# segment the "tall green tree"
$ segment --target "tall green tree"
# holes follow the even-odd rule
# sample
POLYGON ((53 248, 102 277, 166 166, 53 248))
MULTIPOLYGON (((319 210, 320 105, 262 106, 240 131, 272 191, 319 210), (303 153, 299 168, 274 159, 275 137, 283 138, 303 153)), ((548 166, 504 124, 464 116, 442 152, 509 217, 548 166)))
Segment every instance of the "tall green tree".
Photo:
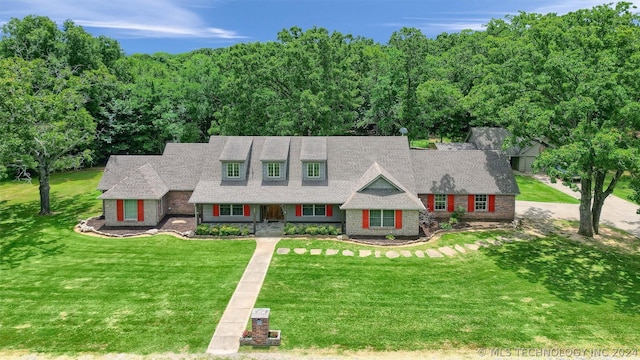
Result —
POLYGON ((39 174, 40 214, 51 214, 49 177, 52 171, 80 167, 84 161, 89 160, 91 155, 88 147, 95 136, 95 123, 84 107, 85 99, 83 93, 83 79, 75 75, 66 67, 52 69, 41 59, 28 61, 17 57, 0 59, 0 127, 0 138, 3 144, 1 156, 3 164, 16 164, 25 163, 35 166, 39 174))
POLYGON ((612 192, 623 173, 627 171, 637 175, 640 168, 640 102, 640 29, 638 16, 631 12, 631 3, 619 3, 615 6, 605 5, 560 16, 553 14, 543 15, 522 13, 503 20, 493 20, 488 27, 490 45, 489 64, 485 69, 486 73, 472 91, 475 114, 493 119, 507 126, 519 142, 538 141, 548 146, 533 165, 538 169, 544 169, 549 175, 567 181, 576 175, 580 177, 580 221, 579 234, 590 237, 599 232, 599 221, 604 201, 612 192))

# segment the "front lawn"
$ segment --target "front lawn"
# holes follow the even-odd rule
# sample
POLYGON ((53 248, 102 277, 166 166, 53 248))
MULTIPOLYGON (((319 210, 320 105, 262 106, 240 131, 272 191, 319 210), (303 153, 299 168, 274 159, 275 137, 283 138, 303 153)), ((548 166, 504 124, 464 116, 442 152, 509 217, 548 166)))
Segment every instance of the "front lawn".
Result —
MULTIPOLYGON (((282 330, 283 349, 297 349, 330 348, 336 351, 374 350, 378 351, 494 348, 545 348, 568 347, 593 348, 625 348, 640 341, 640 255, 620 252, 603 251, 598 248, 558 237, 549 237, 544 239, 510 243, 448 258, 408 258, 321 256, 291 254, 274 256, 256 307, 271 307, 271 328, 282 330)), ((337 248, 332 242, 316 242, 309 244, 316 248, 337 248)), ((301 242, 282 240, 277 247, 298 247, 301 242)), ((360 249, 359 245, 351 245, 353 250, 360 249)))
POLYGON ((556 203, 579 204, 579 200, 549 186, 529 176, 515 175, 520 190, 520 194, 516 196, 516 200, 524 201, 545 202, 556 203))
POLYGON ((100 168, 54 175, 52 179, 52 216, 39 216, 38 185, 12 182, 0 182, 0 279, 0 350, 9 351, 13 350, 51 354, 106 353, 204 352, 255 247, 255 241, 188 241, 166 236, 119 239, 96 238, 75 233, 72 229, 79 219, 98 214, 101 206, 95 189, 101 173, 100 168))
MULTIPOLYGON (((614 189, 613 194, 618 197, 627 201, 633 202, 633 201, 629 199, 629 196, 633 194, 633 191, 630 186, 631 180, 631 176, 627 174, 622 175, 618 181, 614 189)), ((612 176, 611 172, 606 176, 605 184, 608 184, 612 176)), ((635 202, 633 203, 639 204, 635 202)))

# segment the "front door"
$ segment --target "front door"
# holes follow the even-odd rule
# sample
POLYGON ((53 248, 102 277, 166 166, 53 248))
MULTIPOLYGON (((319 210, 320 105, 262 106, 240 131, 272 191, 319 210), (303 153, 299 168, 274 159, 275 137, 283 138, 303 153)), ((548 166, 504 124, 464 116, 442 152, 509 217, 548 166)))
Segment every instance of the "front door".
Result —
POLYGON ((265 205, 264 210, 264 220, 271 221, 277 221, 284 220, 284 214, 280 205, 265 205))

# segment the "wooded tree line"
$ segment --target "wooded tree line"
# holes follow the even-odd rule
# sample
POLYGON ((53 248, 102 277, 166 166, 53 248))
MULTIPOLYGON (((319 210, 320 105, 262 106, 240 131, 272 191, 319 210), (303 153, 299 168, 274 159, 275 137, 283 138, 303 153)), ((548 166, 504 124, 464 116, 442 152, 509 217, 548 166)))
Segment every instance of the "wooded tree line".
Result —
MULTIPOLYGON (((640 89, 640 27, 629 3, 618 3, 558 16, 524 13, 490 21, 484 31, 465 31, 428 38, 417 29, 404 28, 394 32, 386 45, 364 38, 318 28, 305 30, 295 27, 280 32, 276 42, 238 44, 227 48, 198 50, 183 54, 124 55, 117 41, 101 36, 95 38, 69 20, 60 28, 47 17, 30 16, 5 23, 0 46, 0 155, 4 174, 17 165, 37 170, 42 180, 52 171, 102 162, 111 154, 160 154, 166 142, 204 142, 211 135, 348 135, 352 134, 397 135, 400 128, 408 128, 410 138, 445 137, 461 140, 470 126, 505 126, 514 133, 513 143, 522 145, 535 139, 548 147, 536 165, 561 178, 579 174, 583 190, 581 232, 588 235, 598 231, 599 208, 624 172, 639 173, 640 89), (610 182, 605 175, 615 174, 610 182)), ((40 212, 48 213, 48 184, 46 201, 40 212)))

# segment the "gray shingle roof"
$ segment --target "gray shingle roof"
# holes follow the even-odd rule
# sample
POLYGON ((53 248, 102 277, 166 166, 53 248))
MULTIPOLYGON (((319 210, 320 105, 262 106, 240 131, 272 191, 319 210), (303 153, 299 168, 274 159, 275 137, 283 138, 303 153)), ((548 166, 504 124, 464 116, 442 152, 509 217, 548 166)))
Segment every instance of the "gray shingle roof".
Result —
POLYGON ((150 164, 145 164, 134 171, 124 178, 109 190, 102 194, 99 198, 104 199, 152 199, 156 200, 162 198, 169 190, 155 170, 150 164))
MULTIPOLYGON (((254 156, 250 158, 250 169, 246 181, 239 183, 227 181, 222 183, 220 166, 206 166, 191 198, 189 203, 237 203, 260 204, 292 204, 306 202, 343 204, 356 189, 357 182, 373 163, 377 162, 411 193, 415 193, 415 182, 412 169, 407 137, 336 137, 326 137, 327 181, 312 185, 311 181, 302 182, 302 163, 301 159, 303 144, 309 137, 290 137, 288 179, 283 182, 262 182, 261 162, 259 158, 254 156)), ((261 154, 266 137, 250 137, 252 141, 252 152, 261 154)), ((209 140, 211 144, 219 149, 226 137, 213 137, 209 140)))
POLYGON ((153 163, 161 159, 161 155, 112 155, 109 159, 97 188, 103 191, 109 190, 124 178, 128 176, 144 165, 149 163, 153 163))
POLYGON ((477 147, 472 143, 435 143, 437 150, 451 151, 462 150, 477 150, 477 147))
POLYGON ((327 161, 327 137, 304 137, 302 140, 301 152, 300 159, 303 161, 327 161))
POLYGON ((376 162, 363 174, 363 175, 356 185, 357 190, 353 192, 340 208, 344 210, 349 209, 365 209, 372 208, 389 209, 412 210, 425 210, 424 206, 417 196, 410 192, 388 172, 376 162), (367 187, 381 177, 398 189, 371 189, 367 187))
POLYGON ((510 132, 506 129, 498 127, 475 127, 471 129, 466 141, 474 143, 478 150, 487 150, 504 151, 506 154, 514 156, 519 154, 520 150, 518 147, 513 147, 503 150, 503 144, 507 138, 512 136, 510 132))
POLYGON ((417 192, 421 194, 518 194, 519 190, 508 161, 508 156, 495 151, 482 151, 478 150, 460 151, 445 151, 411 150, 413 167, 416 174, 417 192))
POLYGON ((290 137, 269 137, 265 139, 260 158, 261 161, 286 161, 288 158, 290 141, 290 137))
MULTIPOLYGON (((252 137, 220 137, 226 140, 226 142, 222 151, 219 156, 219 161, 245 161, 248 157, 251 150, 252 141, 252 137)), ((214 137, 210 138, 210 142, 213 141, 214 137)))
POLYGON ((343 208, 375 208, 418 209, 424 207, 416 195, 420 193, 456 193, 517 194, 518 190, 506 156, 490 151, 455 151, 409 150, 407 137, 285 137, 276 139, 264 137, 239 137, 213 136, 207 144, 167 144, 163 156, 132 156, 114 155, 109 160, 98 188, 105 191, 101 198, 108 199, 158 199, 168 191, 193 191, 189 203, 295 204, 300 203, 320 203, 343 204, 343 208), (262 176, 262 154, 269 159, 276 159, 266 154, 289 158, 286 181, 264 182, 262 176), (222 181, 220 158, 243 162, 245 155, 248 162, 247 179, 239 182, 222 181), (326 181, 302 181, 303 160, 318 161, 326 157, 326 181), (402 191, 366 188, 381 176, 402 191), (282 144, 288 144, 286 153, 281 152, 282 144), (261 156, 250 156, 252 152, 261 156))

